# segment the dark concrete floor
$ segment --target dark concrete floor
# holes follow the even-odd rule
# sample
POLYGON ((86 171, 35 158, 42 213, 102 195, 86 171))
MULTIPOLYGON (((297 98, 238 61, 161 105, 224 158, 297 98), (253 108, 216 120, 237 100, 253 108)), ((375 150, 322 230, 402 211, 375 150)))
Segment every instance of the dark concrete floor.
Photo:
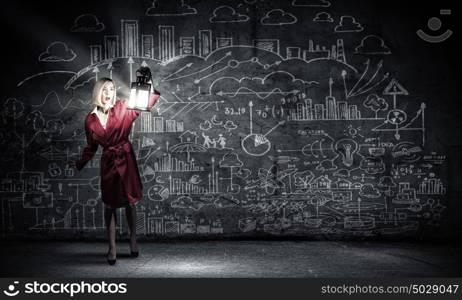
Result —
POLYGON ((90 242, 69 243, 63 242, 31 242, 3 241, 0 250, 0 277, 187 277, 341 277, 388 277, 392 276, 413 277, 462 277, 462 243, 357 242, 311 241, 211 241, 189 242, 162 242, 140 243, 140 258, 129 258, 127 242, 118 242, 118 258, 115 266, 109 266, 105 259, 106 243, 90 242))

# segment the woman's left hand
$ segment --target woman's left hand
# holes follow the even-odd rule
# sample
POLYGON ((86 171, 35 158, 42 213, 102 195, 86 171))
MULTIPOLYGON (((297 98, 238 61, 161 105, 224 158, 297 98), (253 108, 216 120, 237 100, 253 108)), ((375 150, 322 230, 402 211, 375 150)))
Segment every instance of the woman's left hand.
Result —
POLYGON ((151 86, 151 91, 149 92, 154 93, 155 89, 155 86, 157 86, 157 82, 152 80, 149 80, 148 82, 151 86))

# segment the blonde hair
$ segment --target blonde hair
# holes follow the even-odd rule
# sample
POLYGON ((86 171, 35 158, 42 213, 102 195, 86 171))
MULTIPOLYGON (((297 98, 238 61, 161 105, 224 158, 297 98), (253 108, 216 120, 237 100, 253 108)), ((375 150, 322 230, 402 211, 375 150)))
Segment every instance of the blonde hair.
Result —
POLYGON ((109 82, 113 84, 114 88, 114 95, 112 99, 111 100, 111 105, 115 105, 116 99, 116 87, 115 83, 112 79, 104 77, 101 78, 96 81, 92 94, 92 103, 95 105, 104 109, 106 109, 105 105, 101 102, 101 97, 104 85, 108 83, 109 82))

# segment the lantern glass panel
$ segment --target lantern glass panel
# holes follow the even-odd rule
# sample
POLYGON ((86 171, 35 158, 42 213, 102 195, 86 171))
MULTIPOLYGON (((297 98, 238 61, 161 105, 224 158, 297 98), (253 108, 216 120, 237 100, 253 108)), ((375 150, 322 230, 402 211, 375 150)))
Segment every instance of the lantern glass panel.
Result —
POLYGON ((151 87, 151 85, 146 83, 134 82, 131 87, 130 98, 129 97, 128 108, 131 109, 142 110, 149 111, 148 106, 151 87))
POLYGON ((130 109, 134 109, 136 106, 137 91, 136 87, 131 89, 130 96, 128 104, 128 108, 130 109))

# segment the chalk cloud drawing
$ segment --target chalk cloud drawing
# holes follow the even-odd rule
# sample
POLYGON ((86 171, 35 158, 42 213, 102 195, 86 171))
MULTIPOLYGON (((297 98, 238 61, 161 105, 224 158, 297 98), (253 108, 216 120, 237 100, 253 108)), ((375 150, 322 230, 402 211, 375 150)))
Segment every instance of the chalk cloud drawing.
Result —
POLYGON ((64 42, 57 41, 52 43, 51 43, 44 52, 40 54, 38 60, 42 62, 56 62, 71 61, 75 59, 76 55, 74 51, 67 46, 64 42))
POLYGON ((357 54, 376 55, 386 55, 391 54, 391 51, 389 47, 385 45, 385 44, 384 40, 380 37, 376 35, 369 35, 365 37, 361 41, 360 45, 355 48, 357 54))
POLYGON ((261 19, 261 24, 264 25, 287 25, 297 23, 297 19, 293 14, 283 11, 285 10, 279 9, 274 9, 268 12, 267 12, 265 16, 261 19))
POLYGON ((100 32, 104 30, 105 29, 105 25, 98 20, 98 19, 95 15, 91 14, 84 14, 79 16, 75 19, 74 24, 71 29, 71 32, 100 32))
POLYGON ((235 9, 229 6, 225 5, 218 7, 213 11, 213 16, 209 18, 210 23, 225 23, 244 22, 248 21, 250 19, 249 16, 236 12, 235 9))
POLYGON ((293 0, 292 3, 293 6, 297 6, 316 7, 330 7, 331 5, 332 4, 328 1, 324 0, 293 0))
POLYGON ((155 0, 152 2, 152 6, 147 9, 145 14, 148 16, 180 16, 197 14, 197 10, 189 5, 183 0, 155 0))
POLYGON ((333 23, 334 21, 334 20, 329 13, 325 12, 318 12, 314 18, 313 17, 313 22, 326 22, 333 23))
POLYGON ((354 17, 350 16, 342 16, 340 20, 340 24, 335 27, 334 31, 338 33, 355 32, 360 32, 364 29, 359 22, 356 21, 354 17))

